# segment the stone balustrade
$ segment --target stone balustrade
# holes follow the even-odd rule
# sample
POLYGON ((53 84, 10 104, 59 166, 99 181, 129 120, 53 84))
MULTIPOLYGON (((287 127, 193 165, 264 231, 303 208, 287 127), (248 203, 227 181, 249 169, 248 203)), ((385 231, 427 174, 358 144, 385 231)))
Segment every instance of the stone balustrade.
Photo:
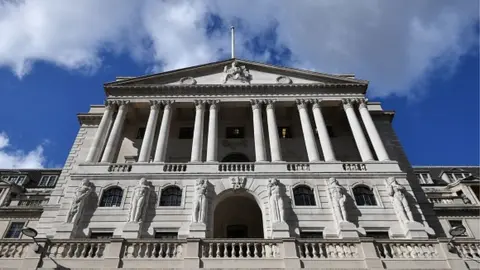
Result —
POLYGON ((304 171, 310 171, 310 164, 308 163, 287 163, 287 171, 291 172, 304 171))
POLYGON ((187 170, 187 164, 177 163, 179 164, 167 164, 163 165, 163 172, 186 172, 187 170))
POLYGON ((220 163, 218 166, 218 171, 221 172, 254 172, 255 170, 255 164, 253 163, 220 163))
POLYGON ((108 167, 108 172, 130 172, 132 169, 132 164, 110 164, 108 167))
POLYGON ((320 239, 165 239, 143 239, 129 240, 113 238, 115 239, 88 239, 50 240, 44 239, 38 240, 41 253, 30 249, 36 245, 30 240, 16 240, 0 239, 0 266, 10 268, 30 268, 40 267, 92 268, 115 267, 136 268, 158 268, 160 262, 163 268, 239 268, 244 267, 257 268, 278 268, 289 267, 298 268, 302 265, 307 268, 320 266, 334 268, 360 268, 364 269, 377 268, 382 265, 387 269, 393 268, 412 269, 428 268, 435 269, 450 269, 450 264, 459 261, 477 268, 480 255, 480 240, 460 240, 452 242, 454 250, 449 250, 447 243, 436 240, 400 240, 392 239, 372 240, 368 237, 364 240, 320 239), (161 260, 155 264, 155 260, 161 260))

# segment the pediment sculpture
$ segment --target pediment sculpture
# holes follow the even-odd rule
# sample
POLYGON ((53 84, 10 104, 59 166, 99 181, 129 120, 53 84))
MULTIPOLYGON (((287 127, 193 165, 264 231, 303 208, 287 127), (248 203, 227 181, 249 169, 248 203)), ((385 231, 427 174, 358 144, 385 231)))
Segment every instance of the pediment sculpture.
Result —
POLYGON ((247 83, 249 84, 251 79, 251 75, 245 66, 238 66, 238 64, 235 60, 231 65, 230 68, 228 65, 224 67, 224 73, 223 82, 224 84, 231 80, 235 81, 239 81, 243 83, 247 83))

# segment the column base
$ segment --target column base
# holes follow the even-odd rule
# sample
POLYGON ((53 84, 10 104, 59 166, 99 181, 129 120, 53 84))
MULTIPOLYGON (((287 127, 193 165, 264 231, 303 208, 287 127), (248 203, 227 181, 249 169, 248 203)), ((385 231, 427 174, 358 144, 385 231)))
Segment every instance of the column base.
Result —
POLYGON ((142 224, 140 223, 132 222, 128 222, 124 225, 122 233, 122 237, 126 239, 137 239, 140 237, 140 233, 142 226, 142 224))
POLYGON ((72 223, 62 223, 57 229, 55 234, 55 238, 60 239, 69 239, 75 236, 77 227, 72 223))
POLYGON ((206 234, 207 230, 206 228, 206 224, 202 223, 191 223, 189 229, 189 238, 206 238, 206 234))
POLYGON ((359 239, 359 232, 363 234, 365 234, 365 232, 363 228, 357 228, 353 223, 346 221, 342 221, 337 224, 335 228, 326 227, 324 231, 325 237, 327 239, 359 239))
POLYGON ((272 224, 272 232, 271 236, 273 239, 277 239, 288 238, 290 237, 289 227, 287 223, 285 222, 280 222, 272 224))

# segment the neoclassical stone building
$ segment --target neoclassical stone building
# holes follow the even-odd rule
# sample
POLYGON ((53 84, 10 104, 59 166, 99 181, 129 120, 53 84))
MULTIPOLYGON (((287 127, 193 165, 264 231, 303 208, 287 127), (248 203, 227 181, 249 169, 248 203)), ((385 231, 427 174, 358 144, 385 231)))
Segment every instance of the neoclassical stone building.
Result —
POLYGON ((64 167, 36 228, 42 252, 32 246, 15 254, 25 258, 21 266, 109 268, 113 267, 180 268, 311 268, 414 269, 425 268, 448 269, 467 269, 474 266, 479 256, 478 228, 478 196, 478 172, 445 184, 431 185, 431 191, 423 192, 426 182, 421 181, 428 168, 412 168, 392 127, 394 112, 384 110, 379 102, 368 101, 365 96, 369 83, 352 75, 332 75, 275 66, 237 59, 223 61, 140 77, 122 77, 104 85, 106 100, 104 105, 92 105, 87 113, 78 114, 80 129, 64 167), (460 224, 439 219, 436 213, 438 206, 426 194, 433 193, 444 197, 446 185, 454 193, 469 180, 468 191, 453 196, 471 198, 467 236, 449 243, 449 228, 460 224))

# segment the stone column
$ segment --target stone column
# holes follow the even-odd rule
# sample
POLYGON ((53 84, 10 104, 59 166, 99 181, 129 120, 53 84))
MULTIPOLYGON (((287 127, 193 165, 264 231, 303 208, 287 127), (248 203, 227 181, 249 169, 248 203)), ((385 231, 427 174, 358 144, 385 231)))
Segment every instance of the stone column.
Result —
POLYGON ((109 137, 102 157, 101 162, 112 162, 113 155, 118 146, 118 142, 122 131, 126 116, 128 108, 129 101, 118 101, 119 109, 113 125, 112 130, 109 137))
POLYGON ((378 158, 378 160, 383 161, 389 160, 389 158, 384 145, 374 123, 368 110, 367 105, 367 101, 364 99, 360 99, 359 104, 359 110, 361 117, 366 129, 368 135, 378 158))
POLYGON ((255 150, 256 162, 259 162, 266 161, 266 157, 265 144, 263 127, 261 107, 263 102, 260 100, 251 100, 253 115, 254 136, 255 150))
POLYGON ((296 100, 296 102, 300 118, 303 133, 308 157, 310 162, 320 161, 319 160, 318 150, 315 141, 315 139, 307 109, 308 101, 302 100, 296 100))
POLYGON ((373 160, 373 158, 367 141, 363 133, 363 131, 353 108, 353 104, 352 100, 347 99, 343 99, 342 101, 345 112, 350 126, 352 131, 353 136, 360 154, 362 161, 369 161, 373 160))
POLYGON ((113 109, 114 103, 108 100, 105 105, 105 110, 97 130, 91 146, 87 155, 86 162, 97 162, 99 153, 103 147, 103 145, 100 145, 103 140, 108 133, 108 127, 112 119, 113 113, 113 109))
POLYGON ((325 160, 326 161, 334 161, 336 160, 335 156, 329 135, 326 126, 321 109, 320 100, 314 100, 313 103, 313 109, 312 107, 314 119, 318 133, 319 140, 325 160))
POLYGON ((150 110, 149 117, 147 123, 143 140, 138 160, 138 162, 149 162, 150 158, 151 150, 157 122, 159 110, 159 101, 155 100, 150 100, 150 110))
POLYGON ((163 109, 163 113, 162 120, 158 137, 157 142, 154 158, 154 162, 165 162, 165 158, 167 150, 168 142, 169 137, 172 113, 172 105, 174 101, 162 101, 163 109))
POLYGON ((209 162, 216 162, 217 160, 217 156, 218 134, 218 129, 217 131, 218 125, 217 115, 218 113, 218 100, 211 100, 207 102, 210 104, 209 113, 209 120, 208 131, 207 148, 207 152, 206 161, 209 162))
POLYGON ((274 162, 282 161, 281 149, 280 142, 278 134, 278 130, 275 116, 274 105, 275 100, 267 100, 266 115, 267 113, 267 121, 269 140, 271 155, 271 161, 274 162))
POLYGON ((203 133, 204 121, 205 105, 205 101, 199 100, 195 100, 196 113, 195 116, 194 132, 192 142, 191 158, 191 162, 201 162, 202 160, 203 133))

